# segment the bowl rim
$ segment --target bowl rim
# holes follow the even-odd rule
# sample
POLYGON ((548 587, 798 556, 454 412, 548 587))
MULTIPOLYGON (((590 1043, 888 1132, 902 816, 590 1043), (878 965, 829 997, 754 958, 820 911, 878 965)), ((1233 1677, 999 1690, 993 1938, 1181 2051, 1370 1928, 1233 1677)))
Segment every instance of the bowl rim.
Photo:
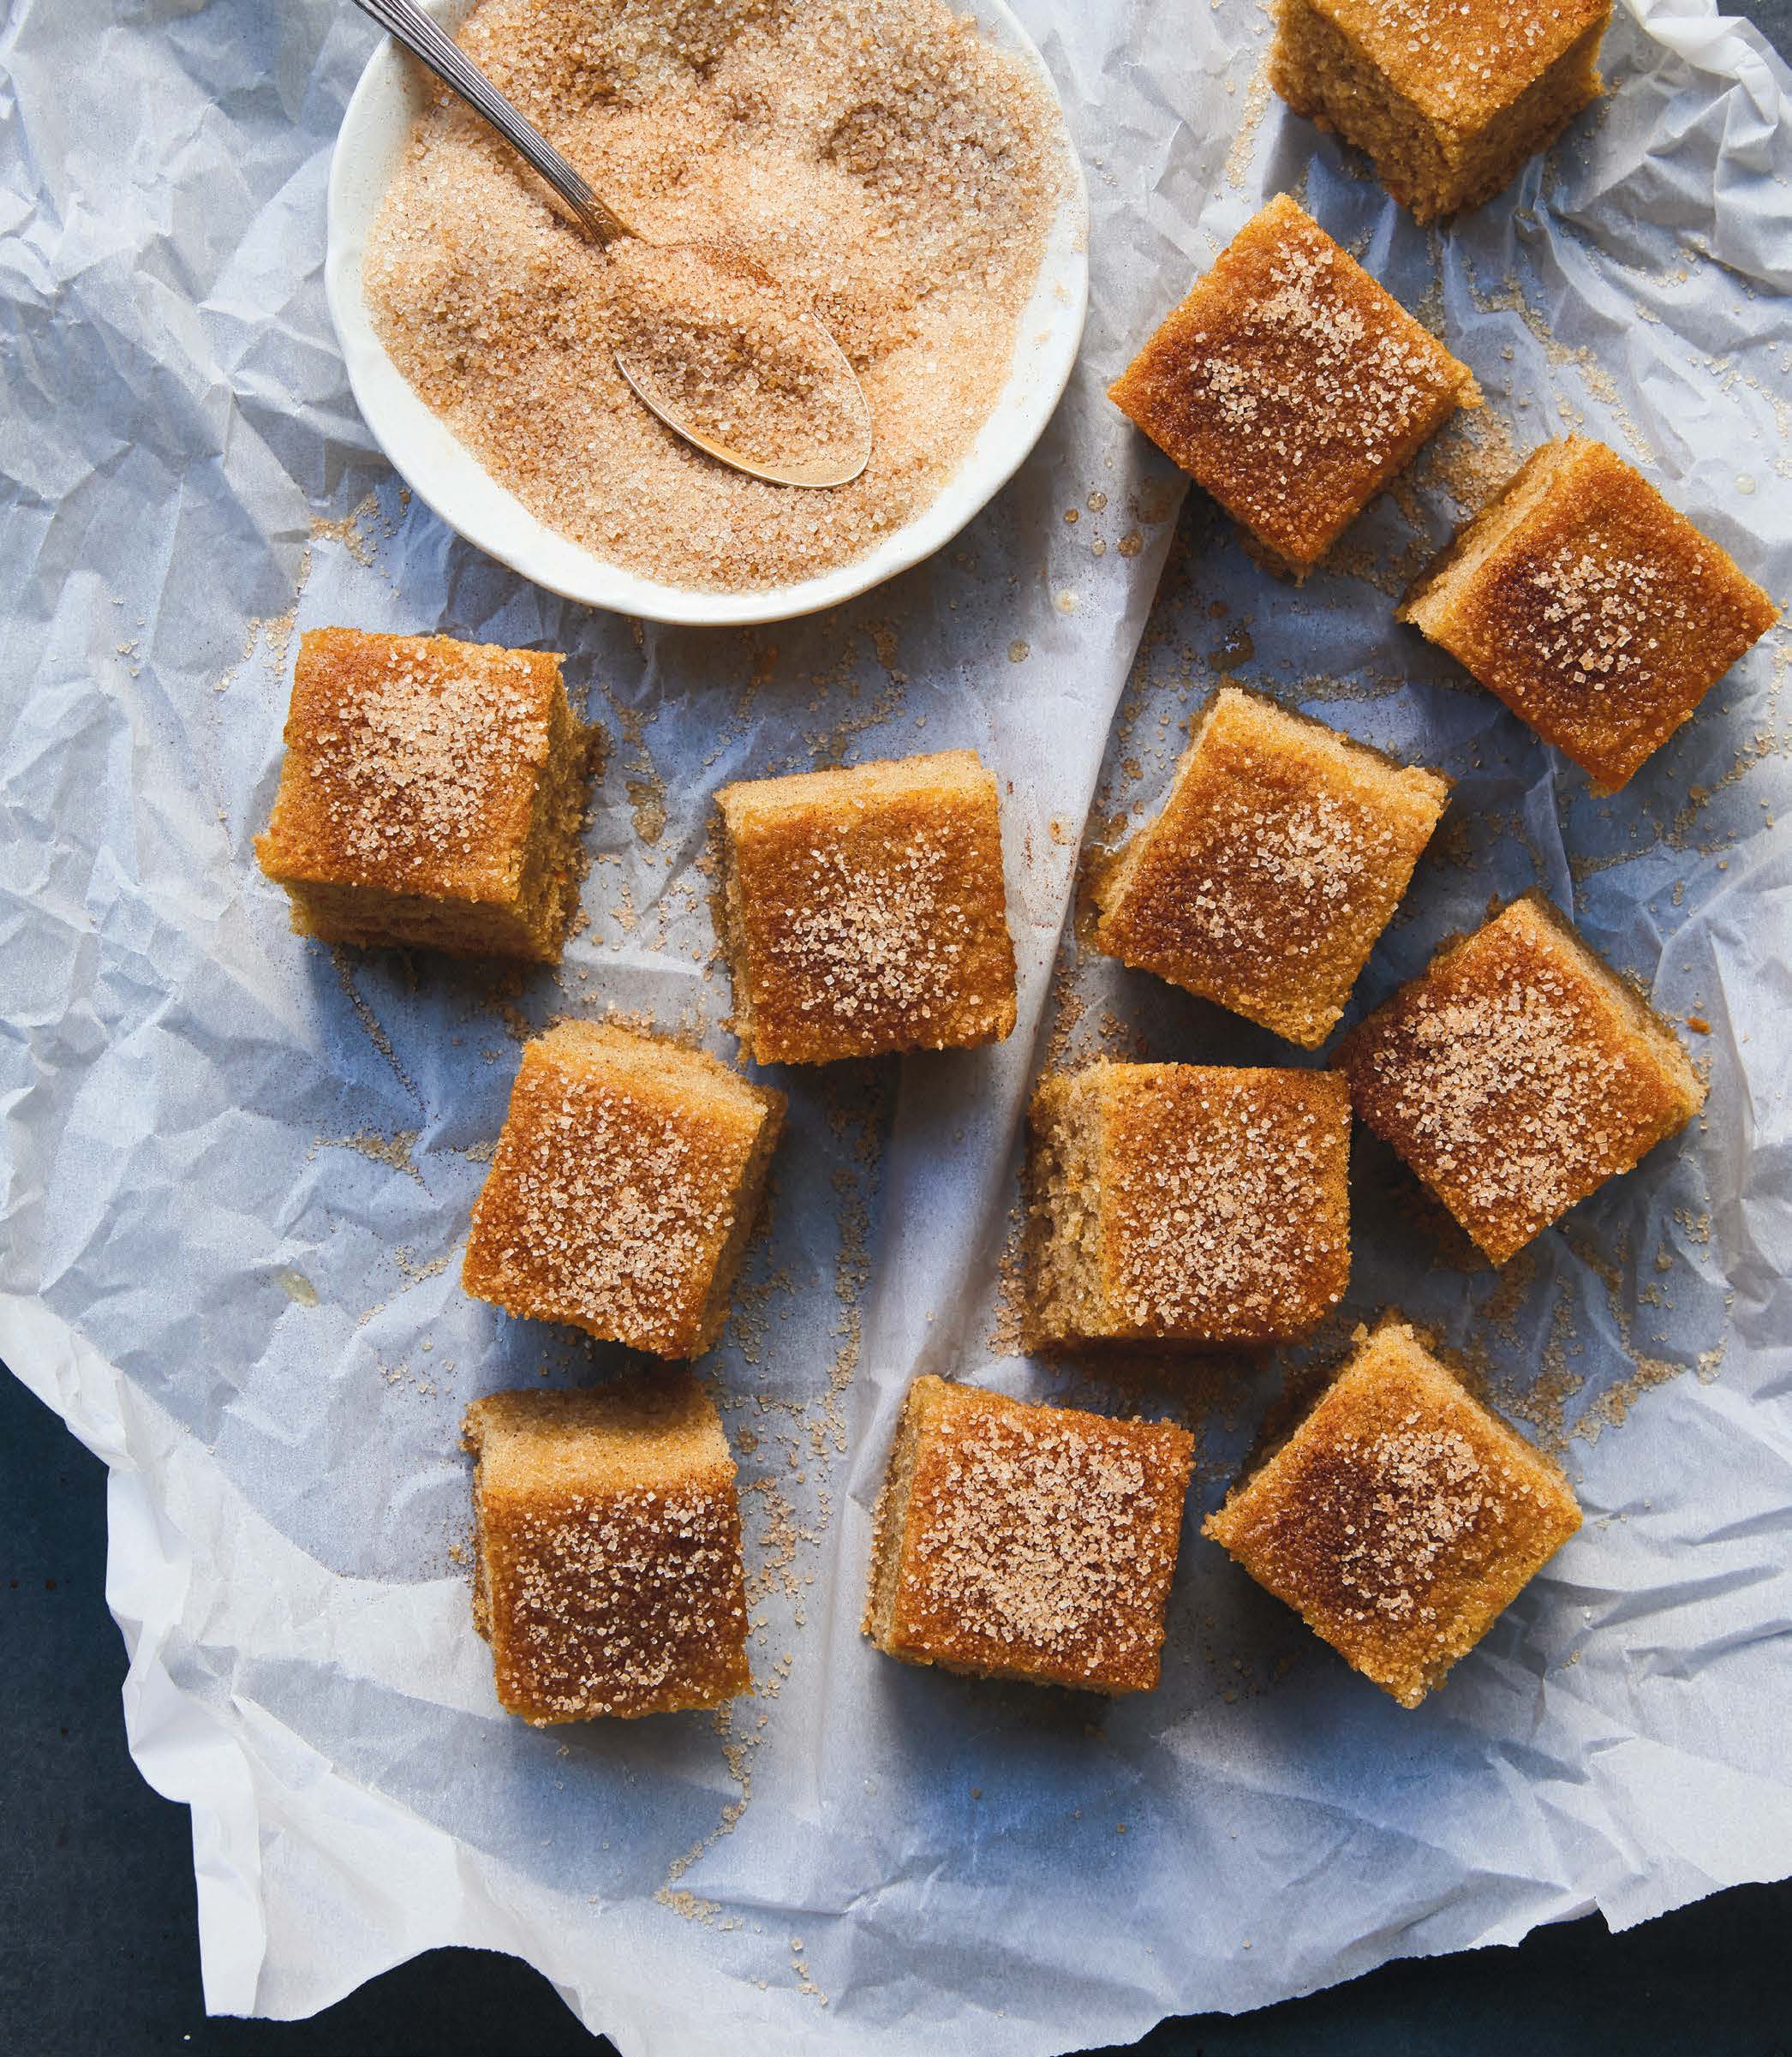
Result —
MULTIPOLYGON (((1055 82, 1032 39, 1004 0, 947 0, 947 4, 1030 65, 1055 108, 1066 178, 1032 294, 1018 317, 1008 375, 969 450, 931 501, 865 554, 791 584, 739 591, 684 587, 651 579, 611 563, 551 529, 488 473, 403 377, 372 326, 360 284, 366 232, 390 181, 391 164, 415 117, 421 68, 389 36, 374 51, 349 99, 333 147, 326 189, 326 296, 353 398, 368 434, 403 481, 452 531, 525 578, 574 602, 677 626, 745 626, 797 618, 847 601, 911 568, 954 538, 1012 478, 1041 440, 1065 392, 1078 356, 1089 302, 1089 204, 1085 176, 1055 82)), ((465 18, 479 0, 422 0, 428 12, 451 25, 465 18)))

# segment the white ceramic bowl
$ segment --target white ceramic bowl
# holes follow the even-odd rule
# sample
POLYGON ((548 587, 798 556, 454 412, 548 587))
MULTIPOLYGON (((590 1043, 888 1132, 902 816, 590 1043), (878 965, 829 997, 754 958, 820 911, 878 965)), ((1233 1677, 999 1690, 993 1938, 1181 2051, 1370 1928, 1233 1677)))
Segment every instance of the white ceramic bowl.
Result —
MULTIPOLYGON (((1014 361, 994 410, 956 471, 930 505, 864 556, 794 584, 737 593, 694 589, 650 580, 605 560, 547 526, 487 471, 404 380, 373 330, 361 292, 361 264, 366 237, 425 101, 422 68, 391 39, 371 59, 347 107, 332 162, 327 204, 326 296, 355 399, 371 434, 411 488, 458 534, 534 582, 576 601, 662 622, 702 625, 746 625, 787 619, 841 602, 909 568, 953 538, 1012 475, 1041 436, 1066 385, 1078 348, 1087 307, 1087 196, 1080 166, 1065 131, 1066 183, 1035 291, 1017 326, 1014 361)), ((999 45, 1021 55, 1060 105, 1043 60, 1003 0, 952 0, 999 45)), ((451 29, 466 17, 475 0, 425 0, 432 15, 451 29)))

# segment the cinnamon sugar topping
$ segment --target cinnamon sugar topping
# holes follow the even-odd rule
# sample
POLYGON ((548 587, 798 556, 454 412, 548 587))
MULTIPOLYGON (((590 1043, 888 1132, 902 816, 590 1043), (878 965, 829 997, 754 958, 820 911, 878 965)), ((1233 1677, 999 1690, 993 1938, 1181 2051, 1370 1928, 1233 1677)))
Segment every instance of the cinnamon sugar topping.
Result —
POLYGON ((269 828, 256 846, 265 871, 288 889, 296 928, 334 942, 410 944, 557 961, 575 906, 582 860, 577 840, 596 735, 573 720, 553 655, 333 628, 307 631, 301 643, 285 734, 287 756, 269 828))
POLYGON ((867 1630, 891 1653, 908 1659, 1118 1692, 1156 1683, 1164 1600, 1174 1563, 1192 1445, 1186 1431, 1015 1402, 924 1377, 911 1390, 879 1517, 867 1630))
POLYGON ((1099 1063, 1074 1076, 1047 1078, 1034 1103, 1032 1313, 1043 1342, 1097 1339, 1246 1344, 1296 1336, 1309 1331, 1340 1299, 1348 1278, 1347 1094, 1327 1073, 1180 1065, 1099 1063))
POLYGON ((1276 559, 1298 569, 1310 565, 1450 413, 1480 398, 1472 375, 1290 199, 1280 196, 1245 224, 1210 271, 1169 314, 1110 391, 1111 398, 1276 559))
POLYGON ((1263 1587, 1299 1610, 1313 1629, 1406 1706, 1417 1706, 1580 1522, 1572 1495, 1556 1469, 1466 1391, 1396 1315, 1386 1318, 1257 1470, 1239 1483, 1205 1527, 1263 1587))
POLYGON ((782 1097, 751 1085, 712 1057, 589 1023, 565 1023, 527 1046, 487 1183, 476 1204, 463 1271, 466 1289, 520 1313, 572 1323, 595 1336, 677 1357, 706 1348, 720 1327, 781 1116, 782 1097))
POLYGON ((1192 396, 1205 396, 1222 425, 1251 438, 1255 449, 1296 470, 1333 440, 1346 434, 1359 442, 1364 462, 1378 469, 1408 433, 1415 409, 1435 385, 1436 350, 1395 326, 1372 333, 1362 311, 1337 295, 1337 276, 1352 260, 1335 248, 1304 247, 1291 241, 1268 265, 1263 296, 1243 312, 1236 337, 1198 327, 1192 334, 1186 374, 1192 396))
POLYGON ((1347 1036, 1336 1054, 1360 1116, 1397 1148, 1496 1264, 1502 1262, 1569 1207, 1682 1124, 1703 1101, 1704 1089, 1668 1027, 1616 978, 1539 897, 1514 902, 1474 935, 1444 948, 1428 970, 1347 1036))
POLYGON ((741 1034, 759 1061, 817 1061, 901 1049, 973 1045, 1007 1034, 1014 1022, 1014 966, 1007 930, 995 783, 969 751, 729 786, 718 797, 726 838, 728 942, 741 1034))
POLYGON ((1586 768, 1600 788, 1615 791, 1693 715, 1704 694, 1775 622, 1777 609, 1719 547, 1672 507, 1636 469, 1603 445, 1582 437, 1544 444, 1417 581, 1400 612, 1445 648, 1538 733, 1586 768))
POLYGON ((500 876, 514 862, 508 837, 519 807, 526 825, 529 781, 548 756, 550 708, 559 686, 558 658, 433 637, 375 637, 345 629, 308 632, 296 667, 290 727, 303 753, 303 835, 314 850, 313 866, 342 881, 397 890, 451 893, 495 866, 500 876))
POLYGON ((384 676, 373 693, 338 710, 334 726, 313 732, 313 764, 323 804, 349 855, 368 874, 429 879, 447 874, 483 840, 492 805, 517 774, 542 762, 547 753, 547 725, 531 665, 523 653, 499 653, 500 661, 476 672, 443 666, 426 648, 394 640, 386 655, 384 676))
POLYGON ((1682 599, 1666 590, 1664 567, 1617 553, 1595 554, 1582 547, 1564 544, 1526 573, 1537 595, 1536 617, 1541 630, 1538 649, 1542 661, 1575 685, 1597 691, 1620 686, 1648 671, 1662 646, 1659 616, 1682 628, 1693 619, 1682 599))
POLYGON ((1360 42, 1402 90, 1435 119, 1477 123, 1520 94, 1594 25, 1610 16, 1610 0, 1325 0, 1325 10, 1360 42))
POLYGON ((1139 1631, 1119 1606, 1138 1585, 1143 1541, 1132 1511, 1147 1482, 1142 1462, 1127 1450, 1071 1441, 1023 1418, 983 1416, 961 1426, 949 1420, 939 1425, 939 1520, 915 1545, 905 1579, 925 1587, 930 1605, 950 1609, 965 1633, 1003 1642, 1024 1641, 1061 1657, 1092 1642, 1087 1662, 1132 1651, 1139 1631))
POLYGON ((797 581, 863 555, 926 507, 959 467, 1006 380, 1065 175, 1062 125, 1046 91, 1025 64, 935 0, 482 0, 459 32, 459 42, 542 133, 638 230, 642 240, 595 248, 554 206, 506 146, 445 96, 421 122, 371 232, 363 289, 373 322, 403 374, 500 483, 540 518, 601 559, 690 589, 753 589, 797 581), (690 315, 647 320, 659 382, 680 391, 751 456, 802 431, 805 441, 835 440, 842 425, 837 393, 819 370, 800 322, 811 307, 838 341, 863 382, 874 424, 871 459, 851 484, 821 493, 768 484, 724 469, 659 423, 630 392, 612 358, 618 341, 640 344, 644 314, 680 296, 690 315), (773 320, 762 298, 754 332, 764 339, 744 366, 729 340, 743 268, 764 275, 790 315, 773 320), (646 245, 696 247, 726 260, 718 269, 646 245))
POLYGON ((714 1706, 748 1688, 744 1570, 733 1464, 714 1408, 688 1379, 669 1375, 647 1388, 630 1384, 588 1392, 522 1391, 496 1394, 469 1408, 463 1442, 475 1456, 475 1624, 492 1643, 499 1697, 508 1709, 535 1724, 714 1706))
POLYGON ((1317 1047, 1337 1020, 1362 964, 1396 906, 1447 798, 1448 782, 1436 773, 1401 767, 1326 728, 1233 688, 1223 688, 1204 710, 1161 816, 1139 833, 1098 882, 1097 947, 1232 1008, 1308 1047, 1317 1047))

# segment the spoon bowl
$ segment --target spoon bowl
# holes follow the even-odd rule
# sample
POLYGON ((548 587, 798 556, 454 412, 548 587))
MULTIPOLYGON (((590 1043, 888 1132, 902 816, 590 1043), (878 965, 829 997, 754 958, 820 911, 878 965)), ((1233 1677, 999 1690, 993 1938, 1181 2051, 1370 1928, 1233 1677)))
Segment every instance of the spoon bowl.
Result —
MULTIPOLYGON (((533 583, 573 601, 660 623, 706 627, 777 623, 838 605, 906 571, 949 542, 1011 477, 1042 435, 1073 368, 1087 308, 1089 201, 1067 131, 1059 131, 1065 181, 1030 300, 1018 323, 1005 382, 971 448, 934 499, 860 556, 781 585, 738 589, 691 586, 642 574, 602 556, 549 525, 493 475, 400 372, 374 326, 361 283, 367 236, 406 158, 415 124, 432 100, 421 68, 389 40, 375 50, 343 115, 329 175, 325 287, 350 389, 367 430, 412 493, 467 541, 533 583)), ((1044 62, 1004 0, 953 0, 984 33, 1029 65, 1046 92, 1057 98, 1044 62)), ((443 27, 458 28, 476 0, 427 0, 443 27)))

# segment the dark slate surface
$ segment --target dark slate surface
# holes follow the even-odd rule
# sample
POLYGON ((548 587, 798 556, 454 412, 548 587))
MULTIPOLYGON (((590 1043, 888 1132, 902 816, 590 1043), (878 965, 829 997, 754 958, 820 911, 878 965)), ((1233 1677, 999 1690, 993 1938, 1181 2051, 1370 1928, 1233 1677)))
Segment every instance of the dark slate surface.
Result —
MULTIPOLYGON (((201 2057, 600 2057, 610 2047, 586 2035, 543 1979, 517 1961, 481 1952, 440 1951, 386 1974, 318 2018, 297 2024, 210 2020, 202 2012, 188 1815, 146 1787, 127 1755, 118 1701, 124 1656, 105 1601, 104 1470, 21 1386, 0 1375, 0 2052, 9 2057, 136 2057, 164 2051, 201 2057)), ((1697 2057, 1792 2057, 1792 1883, 1734 1890, 1615 1938, 1597 1916, 1536 1933, 1518 1948, 1393 1964, 1353 1983, 1237 2019, 1210 2016, 1165 2024, 1136 2048, 1148 2057, 1575 2057, 1663 2051, 1697 2057)), ((1792 51, 1792 0, 1762 0, 1742 8, 1784 51, 1792 51)))

